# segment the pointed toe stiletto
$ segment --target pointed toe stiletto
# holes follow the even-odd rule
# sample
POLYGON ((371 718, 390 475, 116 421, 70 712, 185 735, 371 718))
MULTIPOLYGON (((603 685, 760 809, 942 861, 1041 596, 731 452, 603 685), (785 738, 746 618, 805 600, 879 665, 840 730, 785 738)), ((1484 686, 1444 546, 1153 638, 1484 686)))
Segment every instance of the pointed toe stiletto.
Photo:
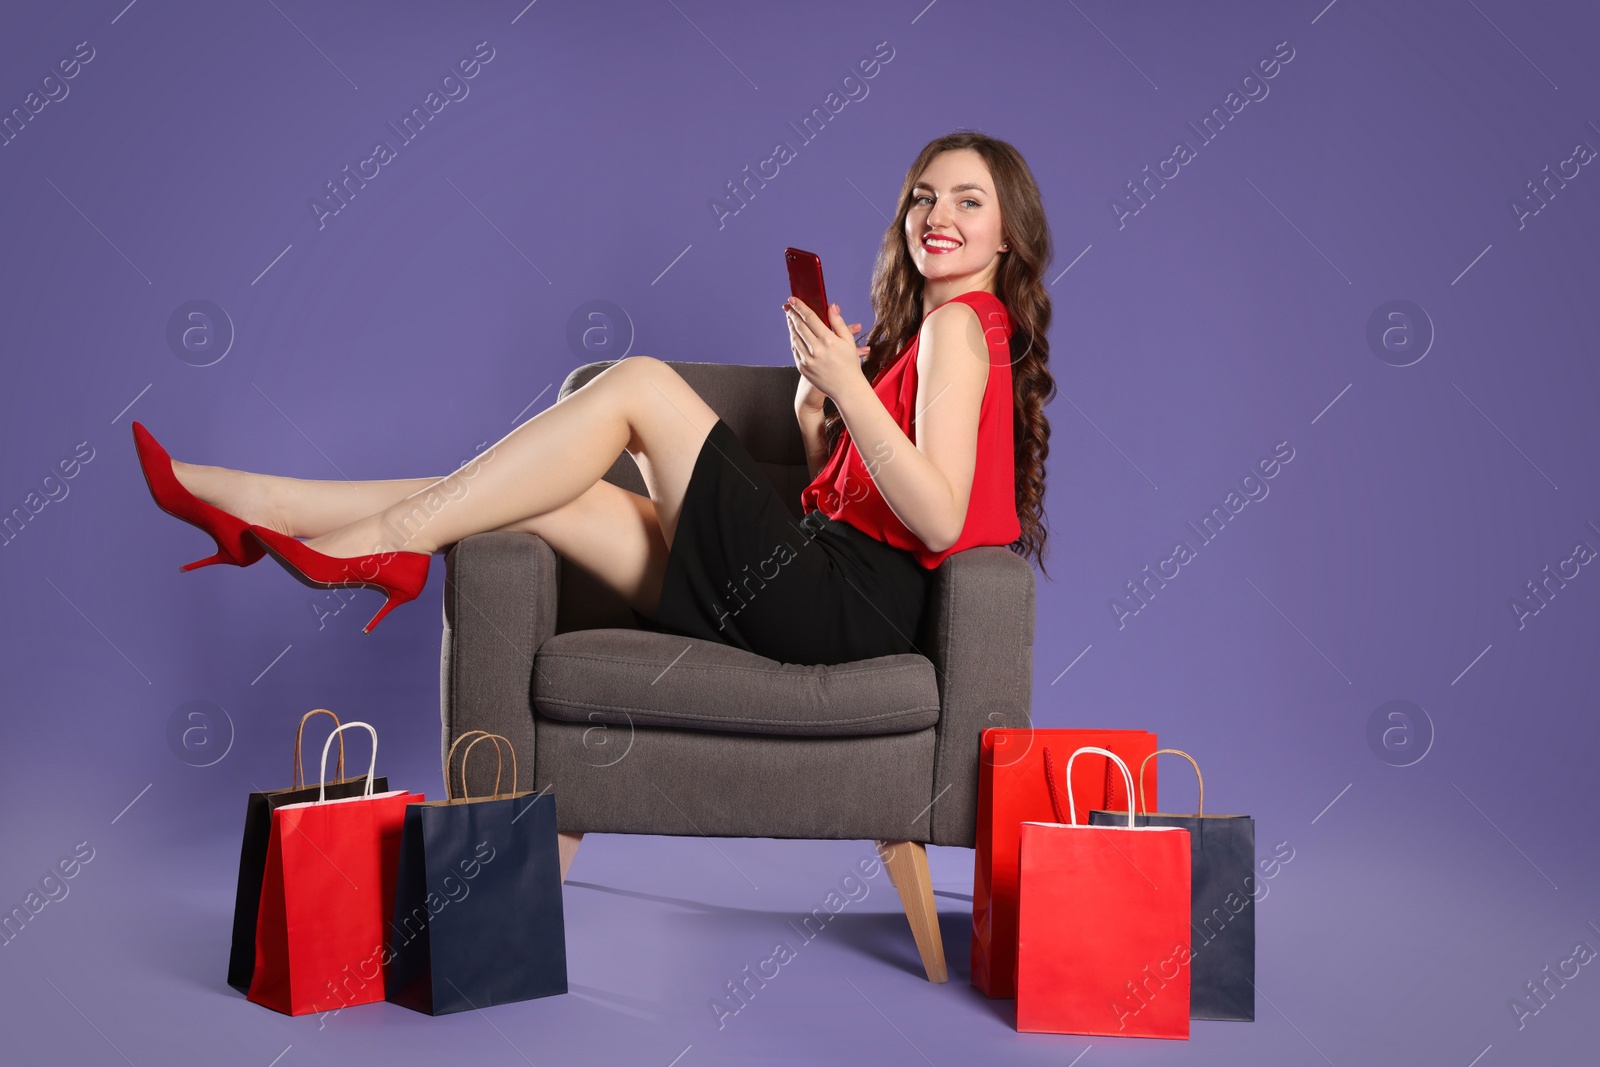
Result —
POLYGON ((369 634, 384 616, 396 606, 414 599, 424 590, 432 555, 415 552, 399 551, 346 558, 332 557, 310 548, 303 542, 265 527, 250 525, 247 531, 258 540, 262 548, 302 582, 316 588, 363 587, 383 592, 386 598, 384 605, 362 631, 369 634))
POLYGON ((199 499, 184 487, 176 476, 170 456, 142 424, 134 421, 132 428, 140 466, 152 497, 162 510, 206 532, 216 542, 217 552, 213 555, 184 565, 179 569, 184 572, 217 563, 229 563, 246 567, 261 558, 264 552, 259 543, 246 534, 249 523, 199 499))

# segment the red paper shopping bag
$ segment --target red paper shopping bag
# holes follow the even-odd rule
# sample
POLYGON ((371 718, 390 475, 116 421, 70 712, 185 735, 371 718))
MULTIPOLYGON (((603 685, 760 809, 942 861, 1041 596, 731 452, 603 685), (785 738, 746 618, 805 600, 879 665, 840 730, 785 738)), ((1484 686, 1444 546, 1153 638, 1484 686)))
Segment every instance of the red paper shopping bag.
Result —
MULTIPOLYGON (((1089 745, 1109 750, 1127 762, 1142 760, 1158 748, 1156 734, 1144 731, 994 728, 982 732, 980 754, 970 980, 976 988, 992 999, 1015 996, 1017 921, 1017 871, 1019 828, 1024 821, 1057 821, 1043 764, 1043 745, 1064 753, 1089 745)), ((1131 808, 1131 795, 1106 758, 1086 755, 1073 769, 1073 787, 1086 812, 1094 806, 1116 811, 1131 808)), ((1156 786, 1154 779, 1148 785, 1154 798, 1156 786)))
MULTIPOLYGON (((1122 761, 1102 748, 1078 748, 1067 761, 1067 823, 1027 822, 1020 827, 1018 919, 1017 1030, 1025 1032, 1188 1039, 1190 1008, 1190 833, 1184 827, 1136 826, 1130 809, 1127 826, 1089 826, 1078 823, 1072 788, 1072 765, 1083 753, 1096 753, 1118 764, 1132 793, 1131 776, 1122 761)), ((1054 786, 1053 759, 1045 759, 1054 786)))
MULTIPOLYGON (((373 751, 366 794, 286 805, 273 811, 256 931, 256 964, 247 995, 250 1000, 293 1016, 384 1000, 386 925, 394 899, 400 837, 406 805, 424 800, 424 795, 401 791, 370 793, 376 762, 377 734, 369 724, 352 721, 333 732, 361 726, 373 735, 373 751)), ((326 782, 326 758, 332 734, 324 746, 322 779, 326 782)))

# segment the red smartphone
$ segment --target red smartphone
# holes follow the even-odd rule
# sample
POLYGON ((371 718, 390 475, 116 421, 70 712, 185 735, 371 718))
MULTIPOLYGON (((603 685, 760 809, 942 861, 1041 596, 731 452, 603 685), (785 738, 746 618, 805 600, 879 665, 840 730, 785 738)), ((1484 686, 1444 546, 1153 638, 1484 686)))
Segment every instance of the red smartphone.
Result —
POLYGON ((790 247, 785 249, 785 254, 791 289, 791 295, 805 302, 825 324, 831 324, 826 296, 820 259, 815 253, 790 247))

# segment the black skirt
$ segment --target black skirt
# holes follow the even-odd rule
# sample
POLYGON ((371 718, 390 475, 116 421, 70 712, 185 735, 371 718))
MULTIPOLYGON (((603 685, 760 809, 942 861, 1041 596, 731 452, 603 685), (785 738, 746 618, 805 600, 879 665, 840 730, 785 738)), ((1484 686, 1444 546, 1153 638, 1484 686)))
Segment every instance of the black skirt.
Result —
POLYGON ((833 664, 914 651, 932 573, 909 553, 815 511, 798 520, 729 427, 719 418, 696 459, 670 551, 655 630, 725 643, 786 664, 833 664))

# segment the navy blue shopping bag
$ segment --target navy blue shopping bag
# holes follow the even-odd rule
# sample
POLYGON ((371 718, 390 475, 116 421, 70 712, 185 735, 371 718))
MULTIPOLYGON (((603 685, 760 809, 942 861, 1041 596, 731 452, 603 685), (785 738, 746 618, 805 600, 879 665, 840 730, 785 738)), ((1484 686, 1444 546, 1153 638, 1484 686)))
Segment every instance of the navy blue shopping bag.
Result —
MULTIPOLYGON (((498 773, 493 796, 409 804, 401 837, 395 904, 390 928, 386 997, 390 1001, 427 1014, 439 1015, 567 992, 566 950, 554 795, 516 791, 514 751, 512 792, 500 794, 498 773)), ((473 731, 455 742, 480 734, 461 758, 464 794, 466 757, 479 741, 494 739, 498 758, 502 736, 473 731)), ((447 793, 451 791, 447 758, 447 793)))
MULTIPOLYGON (((1204 786, 1197 763, 1189 754, 1175 749, 1162 749, 1145 757, 1140 767, 1140 809, 1134 820, 1136 826, 1178 827, 1189 830, 1191 842, 1191 916, 1190 991, 1191 1019, 1254 1021, 1254 986, 1256 945, 1255 900, 1260 891, 1255 869, 1254 819, 1245 815, 1203 814, 1204 786), (1182 756, 1194 767, 1200 787, 1196 814, 1151 813, 1145 810, 1143 787, 1144 765, 1162 752, 1182 756)), ((1090 825, 1117 825, 1128 813, 1096 809, 1090 812, 1090 825)))

